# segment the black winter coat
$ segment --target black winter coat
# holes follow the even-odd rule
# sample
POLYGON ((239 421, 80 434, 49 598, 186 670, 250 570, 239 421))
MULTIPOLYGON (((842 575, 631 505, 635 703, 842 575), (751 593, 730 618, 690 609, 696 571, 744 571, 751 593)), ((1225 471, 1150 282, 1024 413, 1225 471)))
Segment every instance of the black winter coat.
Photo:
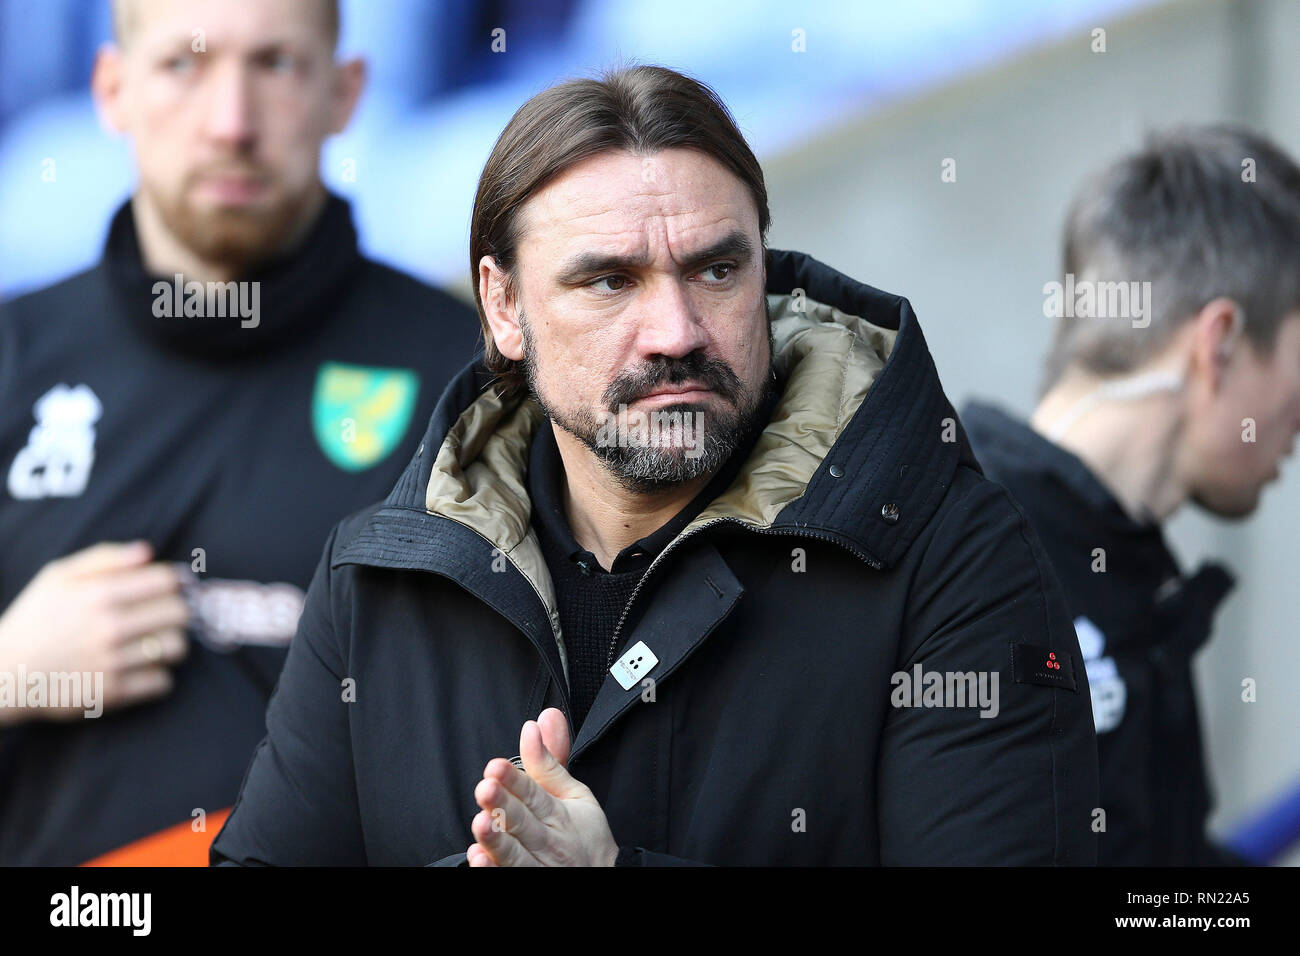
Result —
MULTIPOLYGON (((1096 747, 1085 671, 1059 586, 1025 517, 1002 488, 984 479, 948 402, 909 302, 857 282, 802 254, 772 251, 766 268, 783 398, 734 483, 660 553, 630 600, 620 646, 644 641, 659 660, 645 680, 627 690, 608 676, 573 743, 569 770, 595 791, 618 842, 644 864, 1090 864, 1095 861, 1096 747), (996 693, 996 714, 950 695, 942 707, 904 682, 929 673, 982 675, 996 693)), ((463 861, 476 808, 472 793, 489 758, 516 754, 520 725, 549 705, 568 709, 565 654, 550 579, 531 524, 524 471, 540 411, 532 400, 503 403, 472 365, 444 393, 418 453, 386 501, 339 524, 328 542, 236 808, 212 847, 214 863, 411 865, 463 861)))

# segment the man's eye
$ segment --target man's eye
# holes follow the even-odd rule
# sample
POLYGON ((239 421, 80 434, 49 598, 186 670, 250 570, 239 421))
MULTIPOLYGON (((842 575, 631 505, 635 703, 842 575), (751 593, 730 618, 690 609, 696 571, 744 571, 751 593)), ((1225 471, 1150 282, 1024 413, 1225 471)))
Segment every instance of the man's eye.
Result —
POLYGON ((613 292, 623 291, 627 282, 626 277, 617 275, 609 275, 598 279, 589 284, 589 287, 598 289, 596 291, 613 292), (614 285, 605 287, 603 290, 598 287, 603 283, 614 283, 614 285))
POLYGON ((188 56, 178 55, 167 59, 163 62, 162 66, 164 70, 171 73, 180 74, 191 72, 194 66, 193 58, 188 56))
POLYGON ((704 275, 711 272, 714 274, 714 282, 722 282, 730 278, 731 271, 734 267, 734 263, 727 263, 716 263, 708 267, 699 274, 704 275))
POLYGON ((280 51, 274 51, 263 54, 260 58, 261 67, 275 73, 292 73, 296 68, 296 60, 292 54, 280 51))

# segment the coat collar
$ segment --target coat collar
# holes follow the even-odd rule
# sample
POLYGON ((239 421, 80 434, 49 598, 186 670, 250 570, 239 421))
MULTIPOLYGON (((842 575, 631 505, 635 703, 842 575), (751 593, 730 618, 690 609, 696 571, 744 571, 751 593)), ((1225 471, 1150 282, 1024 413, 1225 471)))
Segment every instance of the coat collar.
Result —
MULTIPOLYGON (((759 531, 820 537, 843 546, 877 568, 893 567, 932 517, 962 461, 978 468, 940 383, 922 333, 908 301, 862 284, 802 253, 771 249, 767 254, 767 291, 777 349, 776 366, 783 390, 772 417, 734 483, 681 532, 687 535, 712 520, 731 520, 759 531)), ((532 584, 557 625, 551 582, 532 528, 525 470, 532 436, 544 416, 531 398, 504 403, 489 386, 490 375, 478 360, 451 382, 435 409, 419 449, 385 503, 362 530, 336 552, 333 564, 355 563, 446 570, 428 564, 446 549, 418 546, 392 528, 397 515, 435 515, 473 531, 510 560, 532 584)), ((442 522, 418 525, 438 534, 442 522)))

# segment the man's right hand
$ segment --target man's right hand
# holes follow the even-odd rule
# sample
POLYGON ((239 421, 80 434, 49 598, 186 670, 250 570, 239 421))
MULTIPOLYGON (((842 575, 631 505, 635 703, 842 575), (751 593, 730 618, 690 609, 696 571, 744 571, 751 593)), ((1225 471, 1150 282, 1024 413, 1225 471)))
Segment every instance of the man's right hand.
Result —
MULTIPOLYGON (((171 564, 152 562, 152 547, 146 542, 101 543, 46 564, 0 616, 0 671, 16 675, 20 664, 32 672, 103 672, 103 709, 118 708, 163 696, 173 688, 170 667, 187 656, 189 610, 181 594, 181 579, 171 564)), ((0 707, 0 725, 31 719, 67 720, 84 716, 82 707, 0 707)))

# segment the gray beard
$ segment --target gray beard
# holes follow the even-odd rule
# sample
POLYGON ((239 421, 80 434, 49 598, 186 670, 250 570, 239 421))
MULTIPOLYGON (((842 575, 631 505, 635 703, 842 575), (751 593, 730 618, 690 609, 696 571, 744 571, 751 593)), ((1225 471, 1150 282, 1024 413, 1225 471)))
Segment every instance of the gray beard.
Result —
MULTIPOLYGON (((538 387, 533 342, 524 316, 520 315, 524 349, 523 365, 529 389, 549 419, 583 443, 625 490, 642 494, 660 493, 716 472, 763 426, 768 401, 776 391, 776 378, 772 368, 773 340, 769 322, 769 366, 761 387, 721 411, 705 411, 690 403, 666 406, 647 414, 695 421, 694 440, 689 448, 680 443, 653 443, 642 432, 627 441, 610 441, 611 423, 617 420, 618 410, 612 404, 605 420, 586 408, 572 413, 550 403, 538 387)), ((683 429, 672 428, 668 437, 683 437, 683 429)), ((739 384, 733 373, 730 379, 739 384)))

